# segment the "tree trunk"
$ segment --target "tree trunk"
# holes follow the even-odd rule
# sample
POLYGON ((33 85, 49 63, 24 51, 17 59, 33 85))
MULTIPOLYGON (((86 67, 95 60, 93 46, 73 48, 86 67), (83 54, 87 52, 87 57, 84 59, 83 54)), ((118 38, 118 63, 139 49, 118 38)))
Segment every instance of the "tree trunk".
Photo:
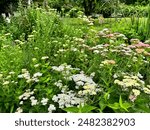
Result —
POLYGON ((93 0, 84 0, 83 2, 83 6, 85 11, 85 15, 89 16, 90 15, 93 13, 94 9, 94 4, 93 0))

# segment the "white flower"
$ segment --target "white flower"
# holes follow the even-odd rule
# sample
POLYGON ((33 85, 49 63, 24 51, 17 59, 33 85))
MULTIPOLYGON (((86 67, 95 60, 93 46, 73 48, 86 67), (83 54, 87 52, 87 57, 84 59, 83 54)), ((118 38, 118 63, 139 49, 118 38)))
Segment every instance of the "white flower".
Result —
POLYGON ((0 80, 3 76, 3 74, 0 74, 0 80))
POLYGON ((30 75, 29 72, 25 72, 27 73, 22 74, 23 78, 27 79, 26 80, 30 79, 30 75))
POLYGON ((146 85, 148 86, 146 87, 150 89, 150 85, 146 85))
POLYGON ((115 74, 114 73, 113 78, 116 78, 114 79, 118 78, 117 74, 115 74))
POLYGON ((57 109, 56 108, 53 104, 50 104, 48 110, 49 113, 53 113, 51 112, 57 109))
POLYGON ((34 80, 31 79, 26 80, 27 83, 30 83, 34 80))
POLYGON ((42 73, 38 72, 34 74, 33 77, 41 77, 42 75, 42 73))
POLYGON ((21 102, 18 104, 22 105, 23 103, 23 101, 19 101, 21 102))
POLYGON ((32 78, 32 81, 39 82, 39 79, 37 78, 32 78))
POLYGON ((75 51, 73 52, 77 51, 77 48, 72 47, 71 50, 71 51, 75 51))
POLYGON ((32 96, 31 95, 30 100, 34 100, 35 98, 36 97, 32 96))
POLYGON ((84 82, 88 84, 91 84, 96 85, 96 84, 92 79, 92 78, 85 75, 86 74, 80 73, 82 74, 77 74, 70 77, 74 80, 75 84, 76 83, 80 81, 84 82))
POLYGON ((18 78, 23 78, 23 77, 22 73, 21 75, 18 75, 18 78))
POLYGON ((58 101, 58 98, 55 94, 52 99, 55 103, 56 102, 58 101))
POLYGON ((15 113, 22 113, 23 111, 24 110, 20 107, 18 108, 17 109, 15 113))
POLYGON ((45 60, 49 58, 50 57, 46 56, 44 56, 40 59, 45 60))
POLYGON ((31 100, 31 106, 37 105, 38 103, 39 102, 35 99, 33 100, 31 100))
POLYGON ((34 91, 30 91, 30 89, 27 89, 29 90, 25 90, 27 91, 23 94, 19 96, 20 101, 21 99, 26 100, 32 95, 34 94, 34 91))
POLYGON ((53 97, 52 101, 53 99, 53 101, 58 103, 59 104, 59 108, 60 108, 69 107, 67 106, 73 107, 74 105, 78 105, 82 102, 84 102, 84 100, 85 99, 76 97, 76 93, 72 92, 74 91, 69 91, 66 93, 58 94, 57 96, 53 97))
POLYGON ((99 50, 94 50, 93 53, 98 54, 100 53, 99 50))
POLYGON ((11 22, 11 19, 8 17, 6 17, 6 22, 9 23, 11 22))
POLYGON ((143 78, 143 76, 138 72, 137 76, 140 78, 143 78))
POLYGON ((36 68, 40 66, 40 64, 35 64, 34 67, 36 68))
POLYGON ((52 66, 52 69, 56 71, 59 71, 60 72, 64 70, 64 66, 60 65, 62 66, 56 67, 58 66, 52 66))
POLYGON ((137 62, 138 60, 138 58, 137 57, 133 57, 132 61, 133 59, 133 62, 137 62))
POLYGON ((90 75, 91 79, 92 78, 95 76, 95 72, 92 72, 90 75))
POLYGON ((20 97, 19 95, 19 100, 21 100, 24 96, 22 94, 20 97))
POLYGON ((9 75, 5 78, 8 79, 12 78, 11 77, 11 75, 9 75))
POLYGON ((146 94, 150 94, 150 89, 149 89, 145 87, 143 89, 146 94))
POLYGON ((16 74, 14 73, 16 72, 12 71, 8 73, 11 75, 16 74))
POLYGON ((140 95, 140 91, 136 89, 132 89, 132 91, 136 97, 137 96, 140 95))
POLYGON ((5 85, 7 85, 11 82, 7 81, 6 81, 2 84, 5 85))
POLYGON ((60 88, 63 87, 62 81, 60 80, 56 82, 53 84, 60 88))
POLYGON ((83 86, 84 84, 84 82, 80 81, 76 82, 76 85, 79 86, 83 86))
POLYGON ((22 73, 27 73, 28 72, 27 69, 22 69, 22 73))
POLYGON ((46 105, 49 99, 47 98, 42 98, 41 103, 43 104, 41 105, 46 105))

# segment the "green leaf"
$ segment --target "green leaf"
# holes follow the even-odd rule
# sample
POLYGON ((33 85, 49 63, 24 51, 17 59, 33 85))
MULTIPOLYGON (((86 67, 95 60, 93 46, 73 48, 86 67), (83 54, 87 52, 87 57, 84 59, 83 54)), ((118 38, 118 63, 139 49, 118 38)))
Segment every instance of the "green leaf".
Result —
POLYGON ((120 94, 119 103, 119 104, 122 109, 123 105, 122 98, 120 94))
POLYGON ((120 107, 126 111, 128 112, 128 110, 127 109, 131 107, 131 104, 126 102, 124 103, 123 104, 122 97, 120 95, 119 103, 120 107))
POLYGON ((103 111, 106 107, 107 106, 106 101, 103 100, 105 99, 101 99, 99 102, 100 110, 103 111))
POLYGON ((79 108, 75 107, 70 107, 62 109, 67 112, 76 113, 80 112, 79 111, 79 108))
POLYGON ((123 107, 128 109, 129 108, 132 106, 130 103, 126 102, 127 103, 123 103, 123 107))
POLYGON ((109 92, 108 92, 104 94, 104 98, 106 102, 109 98, 109 94, 110 96, 109 92))
POLYGON ((91 111, 96 109, 96 107, 87 105, 86 105, 82 107, 81 110, 82 113, 86 113, 91 112, 91 111))
POLYGON ((10 113, 12 113, 14 109, 14 105, 12 105, 10 111, 10 113))
POLYGON ((120 107, 119 103, 116 103, 107 105, 109 107, 116 110, 116 109, 120 109, 120 107))

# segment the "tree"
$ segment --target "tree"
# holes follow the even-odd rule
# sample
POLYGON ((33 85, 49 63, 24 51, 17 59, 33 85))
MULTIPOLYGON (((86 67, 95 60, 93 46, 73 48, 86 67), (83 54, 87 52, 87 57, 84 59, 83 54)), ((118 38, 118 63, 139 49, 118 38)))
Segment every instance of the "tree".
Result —
POLYGON ((13 14, 13 10, 16 5, 17 5, 18 1, 19 0, 1 0, 0 3, 0 15, 3 13, 5 13, 7 17, 9 15, 10 14, 8 13, 13 14))
POLYGON ((84 9, 85 14, 87 15, 91 15, 93 13, 100 13, 104 15, 105 17, 109 17, 113 11, 116 5, 119 1, 120 0, 73 0, 77 2, 75 3, 78 3, 78 5, 81 5, 84 9))
POLYGON ((136 3, 145 5, 148 4, 149 0, 120 0, 120 1, 125 3, 126 4, 135 4, 136 3))
MULTIPOLYGON (((0 15, 3 13, 7 14, 6 15, 7 18, 9 15, 9 14, 13 15, 13 13, 16 9, 17 10, 18 5, 19 1, 21 1, 21 2, 24 6, 28 6, 27 5, 29 1, 29 0, 0 0, 0 15)), ((44 1, 48 1, 46 0, 30 0, 31 1, 40 3, 44 1)))

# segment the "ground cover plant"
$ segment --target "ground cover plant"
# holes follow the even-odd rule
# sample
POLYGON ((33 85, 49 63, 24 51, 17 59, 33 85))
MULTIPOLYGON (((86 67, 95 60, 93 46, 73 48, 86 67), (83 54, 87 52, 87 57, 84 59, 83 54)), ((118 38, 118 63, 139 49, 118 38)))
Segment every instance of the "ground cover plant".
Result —
MULTIPOLYGON (((18 12, 12 17, 10 23, 4 21, 0 26, 0 108, 0 112, 14 113, 15 112, 20 113, 39 112, 43 113, 47 112, 62 113, 66 112, 77 113, 91 113, 128 112, 150 112, 150 47, 149 32, 147 28, 144 36, 140 35, 134 29, 131 17, 125 18, 104 18, 101 16, 96 19, 87 16, 81 11, 76 18, 61 17, 61 14, 57 13, 56 10, 49 7, 45 8, 34 6, 30 6, 26 8, 19 6, 18 12)), ((142 26, 144 21, 144 30, 145 26, 149 28, 149 18, 141 17, 143 18, 139 18, 139 26, 142 26)))

